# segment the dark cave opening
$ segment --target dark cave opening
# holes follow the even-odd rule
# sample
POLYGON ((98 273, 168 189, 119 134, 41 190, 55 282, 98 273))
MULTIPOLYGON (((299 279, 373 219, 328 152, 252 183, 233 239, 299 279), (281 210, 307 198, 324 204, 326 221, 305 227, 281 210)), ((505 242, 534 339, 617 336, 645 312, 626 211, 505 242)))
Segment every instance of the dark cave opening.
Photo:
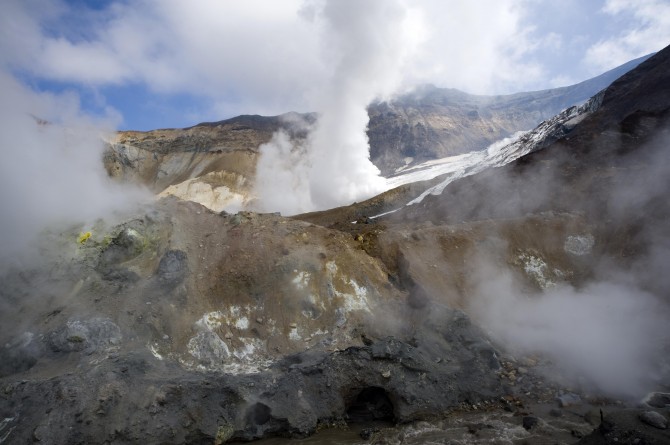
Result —
POLYGON ((381 421, 394 422, 395 418, 394 413, 394 407, 386 390, 380 387, 366 387, 360 391, 352 403, 348 405, 346 412, 349 423, 367 423, 375 421, 381 421))
POLYGON ((247 411, 246 417, 247 423, 251 425, 255 425, 259 426, 264 425, 271 419, 271 409, 266 405, 262 403, 256 403, 250 407, 247 411))

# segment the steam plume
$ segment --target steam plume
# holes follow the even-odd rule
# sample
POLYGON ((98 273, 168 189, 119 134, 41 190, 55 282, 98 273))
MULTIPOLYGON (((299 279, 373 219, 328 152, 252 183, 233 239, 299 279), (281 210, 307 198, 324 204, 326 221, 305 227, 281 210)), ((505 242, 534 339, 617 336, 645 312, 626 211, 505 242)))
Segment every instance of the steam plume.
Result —
POLYGON ((0 151, 2 158, 0 165, 0 204, 3 210, 0 214, 0 262, 24 252, 36 233, 45 228, 62 228, 63 224, 84 223, 109 215, 112 211, 121 209, 143 196, 137 189, 110 183, 102 164, 103 135, 112 131, 114 121, 112 116, 97 120, 86 117, 80 113, 76 96, 67 94, 61 95, 39 94, 27 88, 6 72, 0 72, 0 89, 4 97, 0 104, 0 151))
POLYGON ((332 78, 316 92, 314 98, 315 109, 319 110, 319 118, 309 135, 304 146, 298 147, 282 135, 276 135, 270 143, 261 147, 261 159, 257 171, 261 186, 256 189, 262 210, 280 210, 288 214, 333 207, 369 197, 383 190, 384 182, 379 171, 369 159, 369 145, 366 132, 368 121, 367 107, 374 99, 390 96, 400 84, 402 65, 416 43, 408 32, 412 19, 411 13, 398 1, 377 0, 362 2, 351 0, 335 1, 329 0, 322 4, 308 4, 315 26, 321 26, 324 63, 330 66, 332 78), (304 149, 307 159, 303 162, 285 162, 295 157, 291 153, 304 149), (263 184, 274 183, 273 194, 263 184), (280 196, 290 197, 287 202, 280 196))

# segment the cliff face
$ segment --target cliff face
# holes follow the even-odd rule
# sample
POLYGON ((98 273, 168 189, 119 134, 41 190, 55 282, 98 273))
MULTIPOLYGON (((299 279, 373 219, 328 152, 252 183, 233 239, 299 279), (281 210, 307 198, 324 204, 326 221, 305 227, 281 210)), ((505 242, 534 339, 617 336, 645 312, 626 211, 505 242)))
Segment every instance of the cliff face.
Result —
POLYGON ((532 129, 542 121, 551 118, 565 108, 583 102, 647 58, 643 57, 630 62, 595 78, 571 86, 541 91, 521 93, 503 96, 481 96, 471 95, 457 90, 426 87, 390 102, 373 105, 369 110, 370 118, 369 131, 371 159, 381 170, 384 175, 391 175, 398 167, 420 163, 425 161, 483 149, 495 141, 505 138, 518 131, 532 129))

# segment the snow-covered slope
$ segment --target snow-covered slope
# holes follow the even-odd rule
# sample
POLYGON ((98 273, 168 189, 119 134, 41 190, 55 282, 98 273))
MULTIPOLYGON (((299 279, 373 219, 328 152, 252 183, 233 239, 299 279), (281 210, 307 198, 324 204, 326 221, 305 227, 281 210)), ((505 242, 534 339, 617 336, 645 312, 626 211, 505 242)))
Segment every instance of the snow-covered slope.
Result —
POLYGON ((421 202, 427 195, 440 195, 447 185, 457 179, 469 176, 490 168, 501 167, 527 154, 542 148, 564 136, 578 123, 591 113, 599 108, 603 97, 600 93, 582 105, 568 108, 552 118, 543 122, 534 129, 530 131, 516 133, 512 136, 493 143, 484 151, 475 151, 464 154, 426 162, 416 166, 404 169, 398 174, 387 178, 386 182, 387 190, 409 183, 430 180, 444 175, 440 183, 429 188, 406 205, 411 205, 421 202))

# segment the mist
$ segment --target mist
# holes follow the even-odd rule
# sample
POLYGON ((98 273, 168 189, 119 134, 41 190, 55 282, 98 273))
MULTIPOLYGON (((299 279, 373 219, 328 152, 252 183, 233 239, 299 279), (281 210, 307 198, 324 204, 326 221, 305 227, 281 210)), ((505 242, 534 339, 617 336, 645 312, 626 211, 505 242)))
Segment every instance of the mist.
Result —
POLYGON ((660 299, 640 288, 624 282, 594 282, 580 289, 564 284, 530 296, 515 279, 511 271, 491 265, 480 264, 480 282, 470 306, 473 316, 488 330, 493 339, 516 354, 525 355, 535 354, 553 361, 552 378, 557 376, 582 391, 600 391, 619 397, 640 398, 662 381, 665 352, 670 336, 667 328, 668 308, 660 299))
POLYGON ((285 134, 276 134, 271 141, 260 148, 261 155, 256 174, 258 183, 255 191, 259 200, 258 207, 265 211, 280 211, 286 215, 335 207, 371 197, 383 191, 385 184, 379 170, 369 159, 369 141, 366 133, 368 122, 367 106, 375 99, 388 98, 401 85, 403 64, 418 43, 415 33, 408 32, 418 19, 399 1, 386 1, 378 0, 366 2, 328 0, 324 3, 310 2, 302 11, 303 17, 319 29, 323 62, 332 74, 325 84, 315 88, 311 101, 319 116, 304 142, 299 144, 287 138, 285 134), (275 187, 266 187, 269 182, 275 187))
MULTIPOLYGON (((574 192, 576 186, 562 175, 559 166, 569 158, 569 153, 554 153, 557 163, 550 169, 532 168, 522 173, 510 169, 498 171, 493 182, 496 193, 482 195, 469 204, 480 209, 480 217, 499 215, 513 218, 545 211, 549 202, 553 211, 565 211, 562 206, 572 207, 572 214, 587 215, 588 224, 566 238, 562 253, 537 251, 532 273, 520 271, 500 256, 502 250, 510 251, 508 244, 500 250, 477 254, 469 266, 473 288, 468 304, 469 311, 498 344, 518 355, 536 354, 551 361, 551 376, 560 378, 582 391, 598 391, 620 398, 639 399, 670 379, 670 327, 667 322, 670 316, 669 282, 665 271, 670 260, 670 233, 667 229, 667 203, 665 194, 670 186, 670 167, 666 153, 670 138, 661 131, 661 136, 622 156, 613 153, 607 163, 619 166, 617 176, 606 178, 590 171, 598 185, 585 192, 574 192), (542 290, 529 290, 528 280, 533 273, 553 276, 539 283, 542 290), (556 270, 561 260, 551 260, 557 255, 570 258, 572 270, 556 270), (569 277, 575 273, 585 278, 573 280, 569 277), (571 204, 561 199, 562 194, 573 200, 571 204), (579 239, 589 241, 578 244, 579 239)), ((545 237, 556 236, 547 225, 545 237)), ((596 169, 589 159, 580 161, 596 169)), ((521 247, 515 246, 512 250, 517 256, 521 247)), ((605 164, 603 171, 613 171, 605 164)))
POLYGON ((18 260, 28 252, 38 233, 46 229, 56 232, 78 224, 83 228, 98 218, 105 218, 147 199, 149 195, 135 187, 114 183, 107 177, 102 160, 104 145, 103 138, 111 134, 117 121, 114 113, 96 118, 84 115, 80 110, 77 95, 65 93, 58 95, 34 92, 5 71, 0 73, 0 86, 3 96, 0 106, 0 148, 3 158, 0 167, 0 204, 4 210, 0 213, 0 261, 18 260))
MULTIPOLYGON (((280 212, 287 215, 308 211, 313 208, 309 187, 309 171, 310 163, 307 143, 303 141, 292 140, 290 136, 286 131, 281 130, 273 134, 269 142, 260 146, 259 151, 260 155, 258 160, 254 191, 260 200, 256 205, 259 210, 269 212, 280 212)), ((298 123, 292 123, 292 125, 303 125, 298 123)))

